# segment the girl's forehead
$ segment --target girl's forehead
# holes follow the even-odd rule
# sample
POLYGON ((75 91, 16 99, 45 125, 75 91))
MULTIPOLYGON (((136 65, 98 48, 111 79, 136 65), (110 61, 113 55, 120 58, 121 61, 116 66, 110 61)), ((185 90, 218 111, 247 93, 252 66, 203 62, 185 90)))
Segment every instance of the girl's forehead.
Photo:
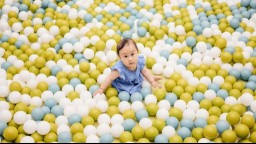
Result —
POLYGON ((131 44, 128 44, 124 46, 120 51, 121 53, 124 52, 130 52, 136 50, 136 47, 135 46, 131 44))

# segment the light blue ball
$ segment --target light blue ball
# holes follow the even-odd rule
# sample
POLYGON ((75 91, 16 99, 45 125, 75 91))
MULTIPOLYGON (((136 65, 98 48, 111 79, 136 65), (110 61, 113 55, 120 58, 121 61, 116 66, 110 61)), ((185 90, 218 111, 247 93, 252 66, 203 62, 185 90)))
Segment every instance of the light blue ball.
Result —
POLYGON ((173 17, 173 14, 170 12, 166 12, 168 13, 164 13, 165 18, 173 17))
POLYGON ((168 137, 162 134, 160 134, 156 136, 154 142, 157 143, 168 143, 169 141, 168 142, 168 137))
POLYGON ((57 6, 55 3, 49 3, 48 7, 53 9, 56 10, 57 6))
POLYGON ((230 21, 230 26, 235 29, 238 28, 240 23, 238 19, 234 18, 233 17, 230 21))
POLYGON ((126 91, 121 91, 120 93, 119 91, 118 98, 122 101, 129 101, 130 97, 130 94, 126 91))
POLYGON ((96 85, 92 85, 89 89, 90 93, 92 94, 97 90, 99 89, 99 85, 95 84, 96 85))
POLYGON ((206 119, 201 118, 197 118, 194 122, 194 127, 197 128, 195 127, 205 128, 203 127, 207 126, 207 122, 206 119))
POLYGON ((59 72, 63 69, 58 65, 56 65, 52 67, 51 71, 51 75, 56 76, 58 72, 59 72))
POLYGON ((256 57, 256 51, 253 51, 250 56, 252 57, 256 57))
POLYGON ((64 109, 64 108, 58 105, 56 105, 51 109, 51 113, 55 115, 55 117, 57 117, 61 115, 63 115, 64 109))
POLYGON ((176 41, 172 38, 168 38, 165 40, 165 44, 170 44, 171 45, 176 41))
POLYGON ((36 121, 39 121, 43 119, 45 115, 44 111, 40 108, 34 108, 31 113, 32 118, 36 121))
POLYGON ((50 2, 49 0, 43 0, 41 4, 41 7, 45 9, 47 8, 50 2))
POLYGON ((241 6, 245 7, 249 6, 250 2, 250 0, 241 0, 241 6))
MULTIPOLYGON (((240 14, 235 14, 233 17, 233 18, 238 20, 240 23, 242 21, 243 15, 239 13, 240 14)), ((239 27, 239 26, 238 25, 238 27, 239 27)))
POLYGON ((186 66, 188 65, 188 61, 186 59, 182 58, 180 58, 179 60, 178 58, 177 64, 180 65, 180 64, 186 66))
POLYGON ((202 21, 201 25, 203 29, 208 28, 212 27, 211 26, 209 21, 207 21, 208 19, 204 21, 202 21))
POLYGON ((147 118, 149 116, 147 111, 145 109, 141 109, 135 112, 136 119, 138 122, 143 118, 147 118))
POLYGON ((256 83, 256 75, 252 75, 250 76, 248 81, 250 81, 256 83))
POLYGON ((95 18, 99 21, 102 21, 100 20, 104 17, 100 14, 97 14, 95 18))
POLYGON ((230 125, 227 121, 223 120, 219 120, 216 124, 217 131, 221 134, 226 130, 228 130, 230 127, 230 125))
POLYGON ((8 125, 4 122, 2 121, 0 121, 0 135, 2 135, 4 130, 5 130, 5 127, 6 129, 8 125))
POLYGON ((194 101, 195 99, 198 103, 199 102, 205 98, 203 94, 204 93, 199 92, 195 92, 192 97, 194 101))
POLYGON ((122 16, 119 18, 119 22, 120 21, 124 23, 127 19, 126 17, 122 16))
POLYGON ((243 11, 242 14, 243 18, 251 19, 250 18, 251 16, 249 12, 247 11, 243 11))
POLYGON ((51 83, 48 87, 48 90, 52 92, 53 94, 57 92, 58 91, 60 91, 60 86, 59 85, 55 83, 51 83))
POLYGON ((160 56, 166 58, 164 59, 168 60, 170 53, 169 51, 164 49, 165 50, 161 50, 160 52, 160 56))
POLYGON ((125 131, 131 131, 132 130, 135 125, 136 127, 136 122, 132 119, 125 119, 122 124, 123 127, 125 131))
POLYGON ((41 109, 43 110, 44 114, 45 115, 49 113, 51 112, 49 111, 51 111, 49 107, 45 106, 42 106, 41 109))
POLYGON ((81 84, 81 80, 77 78, 72 78, 70 81, 70 83, 74 88, 79 84, 81 84))
POLYGON ((136 14, 136 19, 141 19, 143 16, 143 14, 139 12, 137 13, 136 14))
POLYGON ((179 125, 179 121, 176 117, 172 116, 168 117, 166 120, 166 124, 167 126, 171 126, 175 129, 177 129, 179 125))
POLYGON ((138 36, 143 37, 146 35, 147 31, 144 27, 139 27, 137 30, 137 32, 138 36))
POLYGON ((148 95, 152 93, 151 88, 149 87, 142 87, 142 90, 141 88, 140 93, 143 97, 143 99, 148 95))
POLYGON ((72 137, 70 132, 65 131, 58 134, 58 142, 61 143, 68 143, 72 141, 72 137))
POLYGON ((124 22, 130 26, 131 29, 134 25, 134 21, 132 19, 128 19, 124 22))
POLYGON ((126 31, 124 31, 122 35, 123 38, 131 38, 132 36, 132 32, 128 30, 126 31))
POLYGON ((70 43, 73 45, 78 42, 80 41, 76 38, 74 37, 70 39, 69 42, 70 43))
POLYGON ((225 18, 226 16, 223 14, 221 13, 217 15, 217 19, 220 20, 221 18, 225 18))
POLYGON ((208 21, 208 18, 205 16, 203 16, 199 18, 201 22, 208 21))
POLYGON ((235 48, 233 46, 229 46, 225 48, 224 51, 228 52, 232 54, 235 52, 235 48))
POLYGON ((49 107, 50 109, 54 107, 54 106, 58 104, 59 103, 55 100, 57 99, 52 98, 48 98, 45 102, 45 106, 49 107))
POLYGON ((184 140, 186 138, 191 136, 191 132, 188 128, 184 127, 180 127, 182 128, 178 129, 177 134, 184 140))
POLYGON ((100 139, 100 143, 112 143, 114 139, 114 138, 110 133, 106 133, 106 134, 101 135, 100 139))
POLYGON ((191 130, 192 130, 192 129, 194 125, 194 123, 192 119, 185 118, 180 121, 180 125, 181 127, 185 127, 191 130))
POLYGON ((253 74, 252 73, 249 69, 245 68, 244 68, 240 71, 241 79, 247 81, 248 81, 249 77, 253 74))
POLYGON ((8 61, 4 62, 1 66, 1 68, 5 70, 6 72, 7 70, 10 66, 11 66, 13 65, 9 62, 8 61))
POLYGON ((28 6, 26 4, 22 4, 19 6, 19 10, 22 11, 28 11, 28 6))
POLYGON ((137 101, 142 101, 143 100, 143 96, 140 94, 142 93, 136 92, 132 94, 130 98, 131 103, 132 102, 137 101))
POLYGON ((208 89, 211 90, 215 91, 216 93, 220 88, 220 86, 218 84, 214 83, 210 83, 208 86, 208 89))
POLYGON ((75 123, 80 123, 82 119, 82 117, 78 114, 74 113, 76 114, 72 114, 68 119, 70 125, 74 124, 75 123))
POLYGON ((45 14, 45 10, 42 8, 40 8, 36 10, 36 13, 40 13, 45 14))
POLYGON ((196 19, 192 19, 192 22, 194 26, 196 25, 200 25, 201 23, 201 22, 197 17, 196 19))
POLYGON ((234 69, 232 69, 229 71, 229 75, 231 75, 235 77, 236 79, 240 79, 240 71, 236 69, 232 68, 234 69))
POLYGON ((256 121, 256 112, 254 112, 253 116, 256 121))
POLYGON ((88 23, 92 22, 93 16, 91 14, 87 13, 84 15, 84 21, 88 23))
POLYGON ((203 28, 199 25, 195 25, 193 29, 194 32, 198 35, 202 34, 203 28))
POLYGON ((9 39, 10 38, 6 35, 3 35, 1 38, 2 43, 3 42, 7 42, 9 39))
POLYGON ((216 24, 217 26, 219 23, 219 21, 215 19, 211 19, 213 20, 210 20, 210 25, 216 24))
POLYGON ((249 12, 251 16, 255 13, 256 13, 256 9, 251 8, 247 11, 249 12))
POLYGON ((251 8, 255 10, 256 8, 256 1, 252 0, 251 0, 250 5, 251 8))
MULTIPOLYGON (((18 40, 15 42, 15 46, 18 48, 22 47, 21 46, 22 44, 23 46, 24 42, 20 40, 18 40)), ((0 12, 1 13, 1 10, 0 12)), ((1 17, 1 14, 0 15, 1 17)))
POLYGON ((250 89, 254 91, 255 89, 256 91, 256 83, 251 81, 250 81, 246 83, 245 87, 250 89))
POLYGON ((165 98, 168 102, 169 100, 170 105, 173 106, 175 102, 176 102, 178 98, 177 98, 176 94, 172 93, 167 93, 165 98))
POLYGON ((244 28, 240 27, 239 27, 234 30, 242 34, 244 32, 244 28))
POLYGON ((74 58, 78 61, 79 61, 84 58, 83 54, 81 53, 76 53, 74 56, 74 58))
POLYGON ((250 40, 246 37, 244 36, 242 36, 237 40, 242 41, 246 43, 250 40))
POLYGON ((113 22, 107 22, 106 25, 107 26, 110 28, 114 26, 113 22))
POLYGON ((196 45, 196 38, 192 36, 188 36, 186 39, 186 42, 187 46, 192 47, 196 45))
POLYGON ((221 89, 217 91, 217 96, 221 97, 224 101, 229 95, 230 94, 226 91, 228 90, 222 89, 221 89))

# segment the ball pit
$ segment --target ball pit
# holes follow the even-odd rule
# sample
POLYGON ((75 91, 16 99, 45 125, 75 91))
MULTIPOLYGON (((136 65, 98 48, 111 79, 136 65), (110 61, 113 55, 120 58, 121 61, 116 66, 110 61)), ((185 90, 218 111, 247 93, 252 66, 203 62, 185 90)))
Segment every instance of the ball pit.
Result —
POLYGON ((256 142, 256 45, 256 0, 239 0, 235 1, 221 0, 189 0, 185 1, 175 0, 93 0, 63 0, 26 0, 20 1, 8 0, 0 2, 0 142, 30 143, 41 142, 94 142, 108 143, 115 142, 153 142, 157 143, 178 142, 237 142, 256 142), (162 76, 162 88, 152 88, 148 81, 143 82, 141 91, 133 94, 123 91, 119 93, 112 87, 108 87, 103 95, 92 96, 93 92, 104 82, 118 58, 116 51, 116 46, 122 38, 133 38, 137 44, 140 53, 144 55, 146 60, 145 65, 153 74, 162 76))

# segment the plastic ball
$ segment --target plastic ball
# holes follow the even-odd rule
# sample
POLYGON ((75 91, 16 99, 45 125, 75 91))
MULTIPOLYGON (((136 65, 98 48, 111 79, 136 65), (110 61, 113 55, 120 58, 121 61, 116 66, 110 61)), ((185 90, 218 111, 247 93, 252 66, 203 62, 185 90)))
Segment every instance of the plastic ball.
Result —
POLYGON ((124 131, 124 129, 122 125, 120 124, 114 124, 113 126, 112 124, 111 130, 112 131, 110 131, 113 136, 113 137, 117 138, 121 137, 120 136, 124 131))
POLYGON ((119 103, 118 106, 119 109, 122 114, 123 112, 130 109, 131 107, 130 103, 126 101, 123 101, 119 103))
POLYGON ((30 134, 34 133, 37 129, 37 123, 35 121, 31 120, 27 120, 23 125, 24 132, 28 134, 30 134))
POLYGON ((191 136, 191 133, 189 129, 185 127, 182 127, 178 129, 177 134, 183 139, 184 139, 191 136))
POLYGON ((235 132, 231 130, 225 130, 222 135, 222 141, 227 143, 231 143, 234 142, 232 143, 236 142, 237 138, 237 136, 235 132))
POLYGON ((110 133, 105 134, 101 135, 100 139, 100 143, 109 143, 113 142, 114 138, 113 137, 110 133))

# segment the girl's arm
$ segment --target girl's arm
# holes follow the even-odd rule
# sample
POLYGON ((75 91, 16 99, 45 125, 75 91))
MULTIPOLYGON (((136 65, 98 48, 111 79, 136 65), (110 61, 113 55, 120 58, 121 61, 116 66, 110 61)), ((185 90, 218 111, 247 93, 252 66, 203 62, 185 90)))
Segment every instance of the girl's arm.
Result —
POLYGON ((145 66, 142 70, 142 74, 151 84, 154 88, 158 87, 161 88, 161 85, 156 81, 158 81, 162 79, 160 76, 155 76, 152 74, 151 73, 145 66))
POLYGON ((100 94, 102 94, 105 90, 112 82, 114 80, 120 76, 118 71, 116 70, 115 70, 111 71, 111 72, 107 77, 105 81, 100 85, 99 89, 95 91, 93 95, 95 96, 96 95, 99 93, 100 94))

